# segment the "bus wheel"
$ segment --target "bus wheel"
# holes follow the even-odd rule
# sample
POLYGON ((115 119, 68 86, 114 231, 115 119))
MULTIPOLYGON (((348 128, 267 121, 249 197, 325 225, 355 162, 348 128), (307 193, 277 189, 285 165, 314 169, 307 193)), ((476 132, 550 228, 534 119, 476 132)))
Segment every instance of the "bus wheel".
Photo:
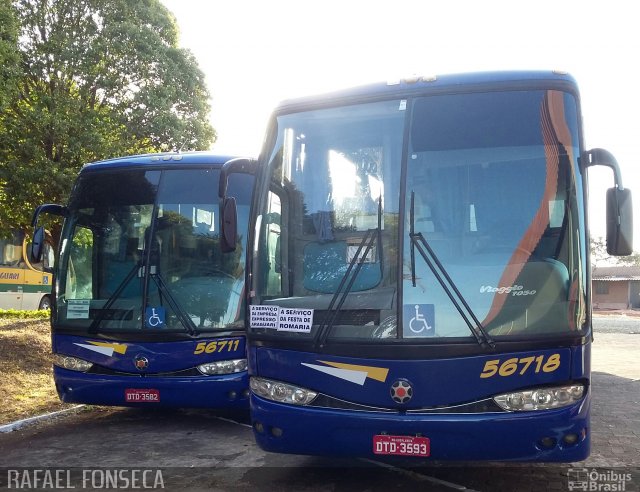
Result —
POLYGON ((51 304, 50 297, 48 296, 43 296, 43 297, 40 302, 39 305, 38 309, 41 310, 49 309, 51 308, 51 304))

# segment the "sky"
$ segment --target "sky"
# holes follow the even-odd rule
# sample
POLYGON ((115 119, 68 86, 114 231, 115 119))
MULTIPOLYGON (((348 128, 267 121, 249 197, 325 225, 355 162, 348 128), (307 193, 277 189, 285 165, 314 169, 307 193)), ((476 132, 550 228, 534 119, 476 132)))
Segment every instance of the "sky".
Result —
MULTIPOLYGON (((413 0, 326 0, 313 2, 302 0, 160 0, 176 17, 180 31, 180 46, 191 50, 205 76, 212 98, 211 122, 219 135, 211 150, 233 155, 258 156, 270 114, 281 100, 409 76, 497 70, 567 70, 577 81, 580 89, 586 148, 604 147, 615 155, 622 171, 623 184, 634 192, 635 251, 640 249, 640 151, 636 144, 640 130, 640 95, 638 91, 640 40, 634 3, 626 1, 558 0, 513 1, 413 0)), ((591 236, 605 235, 604 198, 606 188, 614 183, 609 169, 592 168, 589 172, 591 236)))

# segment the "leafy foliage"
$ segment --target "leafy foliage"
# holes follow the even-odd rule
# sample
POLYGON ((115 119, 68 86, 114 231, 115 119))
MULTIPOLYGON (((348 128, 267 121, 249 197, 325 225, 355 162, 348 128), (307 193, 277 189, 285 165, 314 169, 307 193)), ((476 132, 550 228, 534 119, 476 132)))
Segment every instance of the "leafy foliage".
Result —
POLYGON ((601 266, 605 264, 614 265, 640 266, 640 253, 636 252, 628 256, 620 256, 616 257, 607 255, 606 242, 604 238, 598 237, 592 237, 590 242, 591 256, 591 262, 593 266, 601 266))
POLYGON ((640 253, 636 252, 634 252, 634 253, 628 256, 621 257, 617 257, 617 260, 618 264, 622 265, 633 266, 640 266, 640 253))
POLYGON ((17 48, 19 27, 17 17, 10 0, 0 0, 0 108, 2 111, 15 95, 17 88, 17 81, 20 71, 20 56, 17 48))
POLYGON ((0 309, 0 319, 48 319, 50 315, 50 310, 31 310, 0 309))
POLYGON ((601 265, 606 262, 611 260, 611 257, 608 255, 604 238, 600 237, 591 237, 590 242, 591 258, 591 262, 593 266, 601 265))
POLYGON ((0 229, 26 228, 35 207, 40 203, 66 202, 74 179, 84 163, 115 156, 155 151, 207 149, 216 136, 208 121, 209 96, 202 73, 192 55, 177 46, 178 34, 175 17, 157 0, 14 0, 20 28, 18 49, 22 60, 21 69, 13 94, 0 116, 0 229))

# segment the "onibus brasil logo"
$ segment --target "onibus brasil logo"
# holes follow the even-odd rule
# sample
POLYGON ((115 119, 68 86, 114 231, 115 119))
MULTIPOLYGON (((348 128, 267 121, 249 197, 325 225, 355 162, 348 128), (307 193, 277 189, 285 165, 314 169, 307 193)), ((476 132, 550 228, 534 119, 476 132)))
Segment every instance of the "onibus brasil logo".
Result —
POLYGON ((609 470, 581 468, 570 468, 567 470, 568 486, 568 491, 588 491, 611 492, 620 492, 630 490, 627 486, 631 484, 632 477, 630 473, 623 472, 609 469, 609 470))

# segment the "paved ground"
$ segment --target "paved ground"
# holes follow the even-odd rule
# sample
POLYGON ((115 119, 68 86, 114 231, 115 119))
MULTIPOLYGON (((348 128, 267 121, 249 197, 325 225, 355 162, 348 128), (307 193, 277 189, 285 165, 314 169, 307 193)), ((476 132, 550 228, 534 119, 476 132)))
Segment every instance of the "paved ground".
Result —
MULTIPOLYGON (((297 491, 416 490, 501 490, 508 491, 569 490, 568 466, 488 464, 468 463, 450 467, 436 464, 412 469, 401 462, 393 466, 359 460, 335 460, 264 453, 254 445, 246 416, 227 416, 205 411, 152 411, 94 408, 77 414, 0 436, 0 489, 7 486, 10 470, 14 469, 53 467, 57 469, 73 467, 71 485, 81 490, 105 490, 104 475, 82 477, 82 468, 162 468, 165 490, 297 491)), ((583 480, 573 483, 587 487, 574 490, 640 490, 640 335, 631 334, 623 328, 604 329, 613 320, 597 320, 593 356, 592 455, 585 462, 574 464, 572 473, 583 480), (623 488, 612 489, 612 484, 623 488)), ((41 490, 54 490, 48 487, 35 488, 41 490)))
POLYGON ((593 445, 592 454, 585 464, 589 466, 615 466, 634 465, 640 468, 640 335, 606 334, 598 334, 593 346, 593 363, 592 370, 594 403, 592 407, 592 433, 593 445))
POLYGON ((597 329, 597 333, 617 333, 640 334, 640 311, 629 311, 628 314, 613 315, 609 314, 596 314, 594 317, 594 322, 597 329))

